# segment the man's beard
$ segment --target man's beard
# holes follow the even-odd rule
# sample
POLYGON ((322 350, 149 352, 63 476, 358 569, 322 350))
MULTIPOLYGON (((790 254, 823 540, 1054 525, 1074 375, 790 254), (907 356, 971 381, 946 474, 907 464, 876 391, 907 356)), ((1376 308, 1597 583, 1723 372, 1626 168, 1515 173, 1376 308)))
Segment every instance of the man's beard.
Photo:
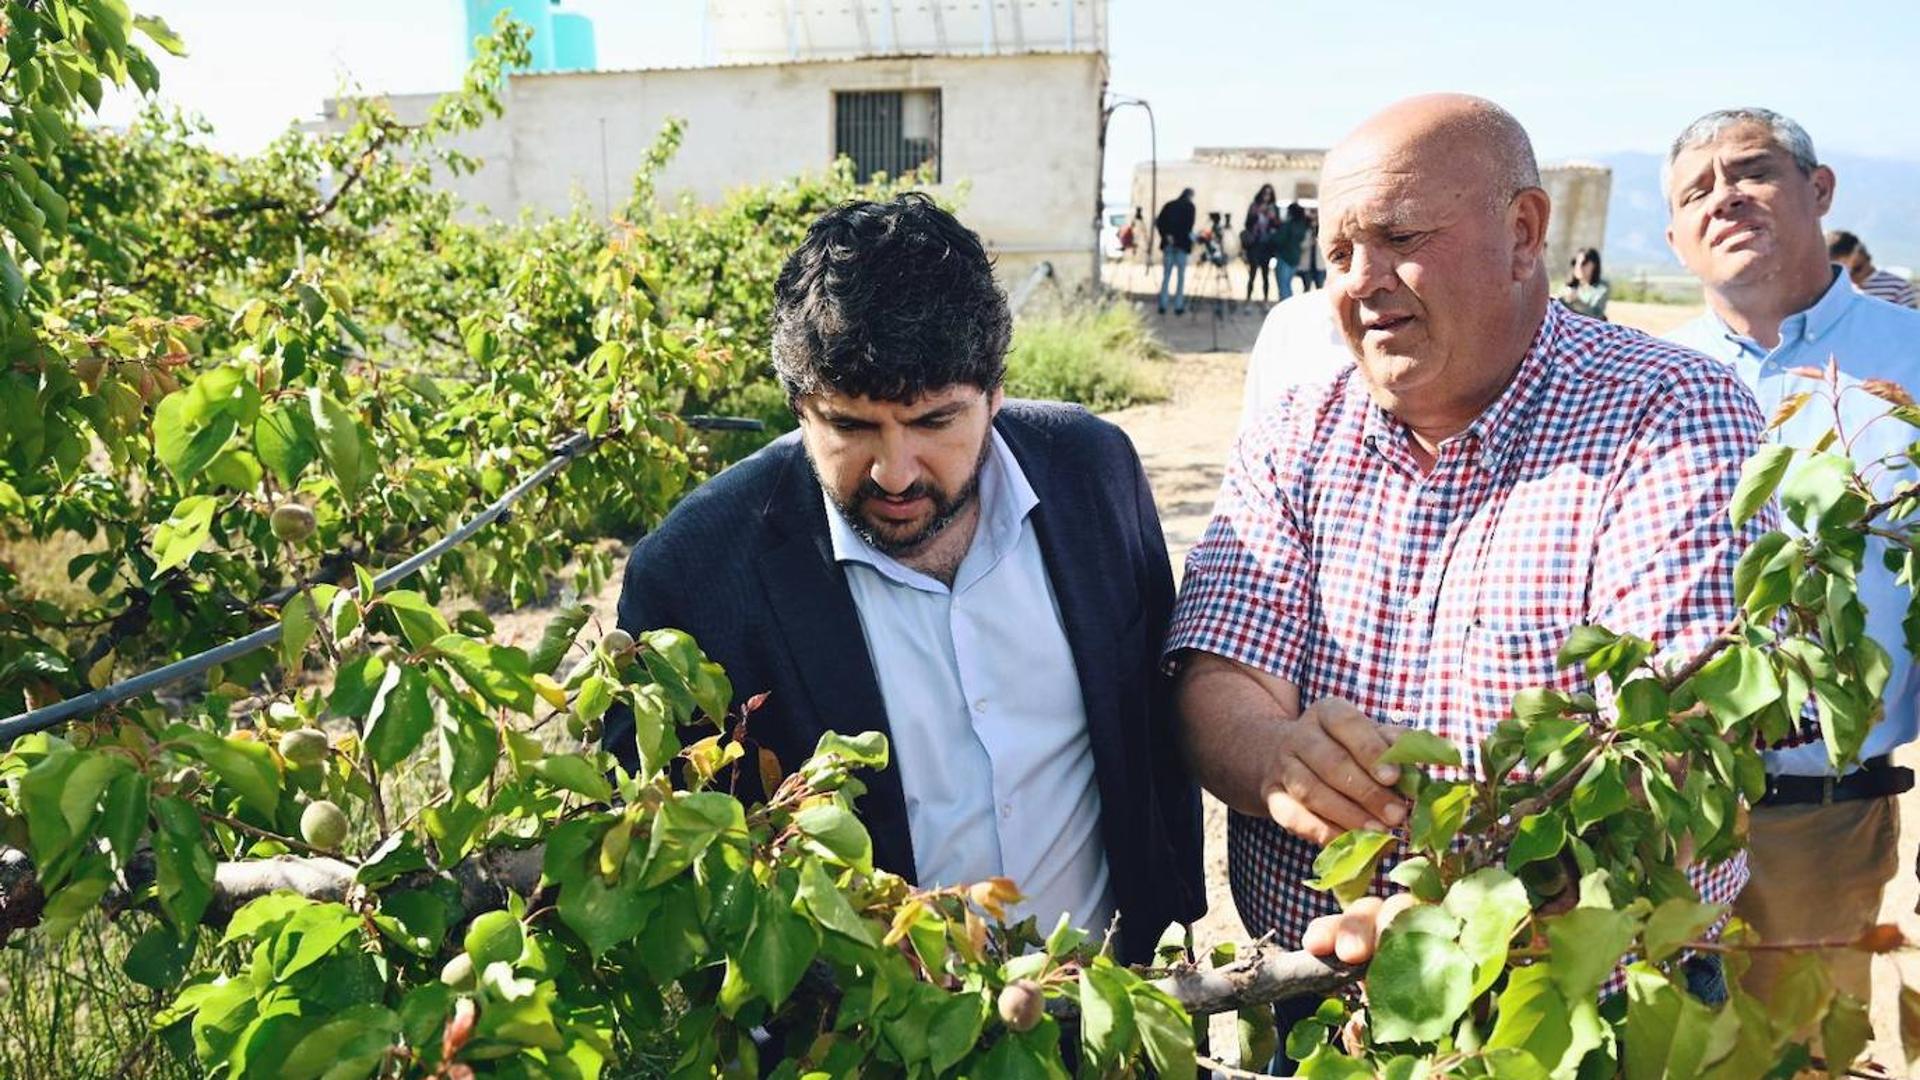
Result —
MULTIPOLYGON (((844 501, 822 481, 822 487, 847 524, 868 544, 878 551, 891 557, 911 554, 928 544, 972 505, 978 496, 982 471, 991 446, 990 438, 983 440, 981 451, 968 480, 952 496, 928 481, 920 481, 897 493, 888 493, 873 481, 870 475, 865 476, 851 498, 844 501), (933 511, 926 524, 912 534, 904 537, 884 535, 874 528, 863 511, 869 500, 886 498, 909 499, 926 496, 932 505, 933 511)), ((814 464, 808 454, 809 466, 814 464)), ((816 480, 820 474, 815 466, 816 480)))

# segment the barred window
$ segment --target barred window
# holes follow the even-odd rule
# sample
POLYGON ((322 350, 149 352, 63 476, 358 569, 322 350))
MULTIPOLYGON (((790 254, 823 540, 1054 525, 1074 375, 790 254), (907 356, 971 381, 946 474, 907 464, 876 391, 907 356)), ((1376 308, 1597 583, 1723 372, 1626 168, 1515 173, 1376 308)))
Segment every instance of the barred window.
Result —
POLYGON ((864 179, 879 171, 897 177, 925 167, 934 183, 941 180, 940 130, 941 126, 941 90, 836 92, 835 96, 835 153, 851 158, 858 176, 864 179))

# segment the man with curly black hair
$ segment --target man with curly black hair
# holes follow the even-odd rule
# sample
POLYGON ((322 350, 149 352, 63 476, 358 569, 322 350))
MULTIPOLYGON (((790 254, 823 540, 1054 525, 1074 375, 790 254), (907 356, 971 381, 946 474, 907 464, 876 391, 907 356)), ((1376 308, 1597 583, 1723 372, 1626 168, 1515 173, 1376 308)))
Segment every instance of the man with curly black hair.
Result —
MULTIPOLYGON (((631 632, 668 625, 685 629, 728 671, 738 700, 770 692, 748 723, 748 738, 791 769, 826 731, 888 733, 892 761, 869 778, 861 806, 878 864, 927 887, 1011 876, 1027 898, 1013 916, 1034 915, 1045 932, 1061 915, 1098 932, 1118 921, 1120 954, 1142 959, 1168 924, 1192 920, 1204 909, 1198 791, 1180 767, 1156 652, 1173 603, 1167 552, 1141 463, 1124 433, 1077 406, 1004 400, 1002 386, 1012 318, 979 238, 923 195, 907 194, 885 203, 851 202, 822 215, 785 265, 777 283, 771 358, 800 428, 713 478, 635 548, 626 572, 618 622, 631 632)), ((631 720, 617 715, 607 724, 607 748, 632 760, 631 720)), ((758 792, 757 769, 735 778, 747 798, 758 792)))

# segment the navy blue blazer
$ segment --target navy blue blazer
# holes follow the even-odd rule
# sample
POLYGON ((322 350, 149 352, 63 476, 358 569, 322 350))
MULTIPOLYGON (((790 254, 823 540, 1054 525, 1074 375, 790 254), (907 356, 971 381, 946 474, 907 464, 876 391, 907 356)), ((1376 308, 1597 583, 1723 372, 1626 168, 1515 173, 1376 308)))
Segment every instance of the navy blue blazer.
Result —
MULTIPOLYGON (((1037 537, 1064 622, 1087 714, 1110 879, 1130 960, 1145 956, 1168 923, 1192 921, 1205 911, 1200 798, 1179 757, 1167 680, 1158 659, 1174 597, 1168 554, 1143 468, 1126 434, 1078 406, 1008 400, 994 421, 1040 500, 1033 512, 1037 537)), ((660 627, 683 628, 728 672, 737 705, 762 690, 769 694, 747 732, 790 770, 810 754, 822 732, 888 731, 887 716, 843 569, 833 559, 821 488, 794 432, 720 473, 681 502, 632 552, 625 573, 617 624, 631 632, 660 627)), ((874 841, 875 862, 912 881, 914 861, 899 773, 893 766, 862 777, 868 788, 858 807, 874 841)), ((616 711, 608 716, 603 744, 632 763, 631 715, 616 711)), ((748 800, 761 797, 756 769, 745 768, 735 787, 748 800)))

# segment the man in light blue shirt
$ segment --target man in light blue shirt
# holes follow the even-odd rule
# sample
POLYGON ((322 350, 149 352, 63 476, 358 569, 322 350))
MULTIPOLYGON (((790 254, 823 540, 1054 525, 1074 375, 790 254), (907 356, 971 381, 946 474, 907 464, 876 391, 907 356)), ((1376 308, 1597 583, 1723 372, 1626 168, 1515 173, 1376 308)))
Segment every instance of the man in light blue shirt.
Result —
MULTIPOLYGON (((1119 922, 1118 955, 1145 961, 1169 923, 1190 921, 1204 911, 1198 790, 1182 765, 1157 650, 1174 600, 1168 554, 1140 460, 1123 431, 1077 406, 1008 400, 1002 390, 1012 320, 980 239, 924 196, 912 192, 886 203, 852 202, 823 214, 783 268, 776 289, 772 361, 800 428, 724 471, 685 499, 631 554, 619 608, 622 628, 682 627, 728 672, 737 702, 758 699, 744 735, 788 769, 805 759, 825 732, 886 732, 893 752, 886 768, 865 773, 859 812, 871 836, 873 865, 929 889, 1009 876, 1026 898, 1010 914, 1037 918, 1044 934, 1062 916, 1096 934, 1119 922)), ((605 725, 609 750, 633 753, 632 720, 616 710, 605 725)), ((751 767, 728 781, 747 801, 765 793, 751 767)))
MULTIPOLYGON (((1666 336, 1734 366, 1770 416, 1795 394, 1823 388, 1794 369, 1839 367, 1839 419, 1858 469, 1887 459, 1894 464, 1875 483, 1888 490, 1915 477, 1903 456, 1917 433, 1903 422, 1881 419, 1889 404, 1860 386, 1867 379, 1920 387, 1920 313, 1859 294, 1840 268, 1829 262, 1821 221, 1833 197, 1835 174, 1817 160, 1808 135, 1794 121, 1762 108, 1712 112, 1689 126, 1673 143, 1663 175, 1670 216, 1668 243, 1703 283, 1708 312, 1666 336)), ((1883 696, 1884 714, 1861 749, 1863 764, 1836 778, 1825 743, 1817 738, 1767 750, 1768 794, 1751 814, 1750 882, 1734 909, 1768 941, 1848 939, 1876 921, 1884 887, 1897 870, 1898 817, 1893 797, 1913 785, 1910 771, 1892 766, 1887 755, 1916 736, 1916 685, 1902 626, 1910 595, 1879 558, 1885 543, 1874 539, 1858 583, 1869 634, 1891 653, 1892 672, 1883 696)), ((1834 406, 1818 396, 1774 432, 1782 443, 1809 448, 1835 424, 1834 406)), ((1870 992, 1870 957, 1861 951, 1829 952, 1836 986, 1866 1001, 1870 992)), ((1764 998, 1782 971, 1783 954, 1757 953, 1746 985, 1764 998)))

